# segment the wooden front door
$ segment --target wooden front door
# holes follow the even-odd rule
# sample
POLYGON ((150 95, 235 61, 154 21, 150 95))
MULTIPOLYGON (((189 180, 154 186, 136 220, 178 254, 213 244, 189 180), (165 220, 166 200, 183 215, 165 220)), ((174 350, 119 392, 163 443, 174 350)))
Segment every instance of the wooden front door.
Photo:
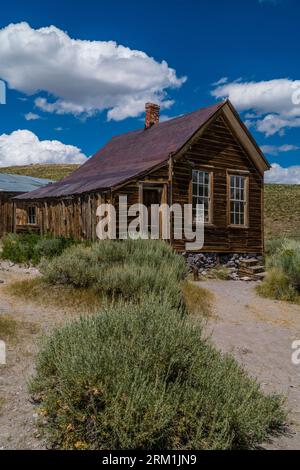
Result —
MULTIPOLYGON (((143 204, 147 207, 148 213, 148 217, 147 221, 148 227, 148 231, 152 230, 151 229, 151 205, 161 205, 164 201, 164 197, 165 189, 163 185, 159 185, 157 186, 153 186, 147 187, 146 185, 143 189, 143 204)), ((160 214, 159 221, 159 233, 161 237, 161 216, 160 214)))

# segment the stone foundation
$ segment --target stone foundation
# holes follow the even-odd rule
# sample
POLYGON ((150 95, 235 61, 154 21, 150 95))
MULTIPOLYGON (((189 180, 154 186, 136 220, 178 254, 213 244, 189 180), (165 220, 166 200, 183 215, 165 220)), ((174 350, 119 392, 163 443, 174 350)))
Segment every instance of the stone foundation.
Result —
POLYGON ((259 280, 251 276, 247 276, 244 274, 239 273, 239 270, 241 261, 246 260, 255 259, 259 265, 264 265, 264 257, 260 254, 239 253, 231 254, 205 253, 183 253, 189 267, 195 274, 195 270, 200 275, 210 277, 210 272, 213 268, 224 267, 228 268, 228 278, 234 280, 243 280, 247 281, 254 280, 259 280))

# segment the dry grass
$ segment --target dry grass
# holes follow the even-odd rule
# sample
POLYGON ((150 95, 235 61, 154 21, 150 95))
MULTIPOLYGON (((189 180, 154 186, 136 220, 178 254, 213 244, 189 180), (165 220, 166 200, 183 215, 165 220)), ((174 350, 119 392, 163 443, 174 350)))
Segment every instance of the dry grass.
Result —
POLYGON ((50 305, 55 307, 59 307, 65 310, 71 310, 75 312, 81 311, 88 312, 95 312, 101 305, 101 297, 93 289, 81 288, 77 288, 59 285, 50 285, 41 278, 36 278, 32 279, 27 279, 10 284, 4 289, 7 293, 15 297, 21 298, 42 304, 46 306, 50 305))
POLYGON ((300 185, 287 185, 267 184, 265 187, 265 235, 267 239, 280 237, 299 238, 300 240, 300 206, 299 202, 300 198, 300 185))
POLYGON ((32 164, 34 165, 20 166, 4 167, 0 169, 0 173, 7 173, 34 177, 39 178, 45 178, 55 180, 59 180, 63 178, 72 172, 80 166, 76 164, 32 164))
POLYGON ((18 321, 13 318, 10 315, 2 314, 0 316, 0 339, 14 343, 18 340, 20 335, 27 334, 31 335, 36 334, 41 330, 38 324, 32 322, 28 322, 18 321))
POLYGON ((0 416, 1 416, 4 404, 5 404, 5 400, 4 397, 0 396, 0 416))
POLYGON ((0 317, 0 337, 1 339, 6 341, 8 340, 15 339, 17 335, 17 321, 8 315, 5 315, 1 314, 0 317))
POLYGON ((212 293, 206 289, 187 281, 182 284, 182 291, 186 307, 189 313, 193 315, 199 315, 207 318, 212 316, 212 305, 214 297, 212 293))
POLYGON ((224 266, 220 265, 210 270, 210 275, 214 277, 215 279, 224 280, 228 280, 229 278, 229 269, 224 266))
POLYGON ((268 271, 268 274, 262 283, 257 286, 256 289, 257 293, 262 297, 271 299, 291 302, 296 304, 300 304, 300 296, 298 291, 292 286, 290 281, 284 272, 277 268, 273 268, 268 271))

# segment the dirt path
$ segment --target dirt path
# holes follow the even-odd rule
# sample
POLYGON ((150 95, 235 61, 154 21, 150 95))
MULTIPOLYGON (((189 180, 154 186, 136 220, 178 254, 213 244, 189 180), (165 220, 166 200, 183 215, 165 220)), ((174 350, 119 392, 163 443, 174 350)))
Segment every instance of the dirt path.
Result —
POLYGON ((223 351, 232 353, 238 361, 244 365, 250 374, 258 378, 266 392, 279 392, 286 397, 292 423, 290 435, 282 436, 265 447, 273 449, 300 449, 300 365, 296 366, 292 363, 291 356, 293 351, 291 345, 295 339, 300 340, 300 306, 290 304, 283 302, 260 298, 255 291, 255 282, 246 283, 242 281, 227 281, 209 280, 198 284, 210 290, 215 296, 214 308, 216 317, 209 320, 207 329, 217 347, 223 351))
POLYGON ((4 398, 4 403, 0 417, 0 449, 45 449, 45 444, 36 426, 37 415, 27 390, 27 383, 34 371, 34 359, 38 346, 38 341, 42 332, 47 330, 64 319, 66 314, 52 308, 46 308, 30 303, 9 298, 5 292, 5 286, 12 282, 33 276, 32 272, 16 266, 10 267, 8 263, 1 262, 0 267, 0 280, 5 282, 0 284, 0 314, 7 315, 17 321, 17 338, 7 341, 6 345, 7 351, 6 366, 0 365, 0 397, 4 398))

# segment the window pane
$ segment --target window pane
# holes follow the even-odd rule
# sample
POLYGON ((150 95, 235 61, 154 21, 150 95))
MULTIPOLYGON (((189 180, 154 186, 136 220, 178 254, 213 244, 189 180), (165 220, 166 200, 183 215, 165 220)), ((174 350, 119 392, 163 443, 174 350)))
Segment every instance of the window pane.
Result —
POLYGON ((246 204, 245 198, 246 194, 245 189, 245 177, 239 176, 230 176, 230 223, 234 225, 245 225, 245 210, 246 204))
POLYGON ((209 218, 210 192, 210 176, 209 172, 206 172, 198 170, 192 170, 192 194, 193 214, 196 215, 196 204, 204 204, 204 217, 206 222, 209 222, 209 218))

